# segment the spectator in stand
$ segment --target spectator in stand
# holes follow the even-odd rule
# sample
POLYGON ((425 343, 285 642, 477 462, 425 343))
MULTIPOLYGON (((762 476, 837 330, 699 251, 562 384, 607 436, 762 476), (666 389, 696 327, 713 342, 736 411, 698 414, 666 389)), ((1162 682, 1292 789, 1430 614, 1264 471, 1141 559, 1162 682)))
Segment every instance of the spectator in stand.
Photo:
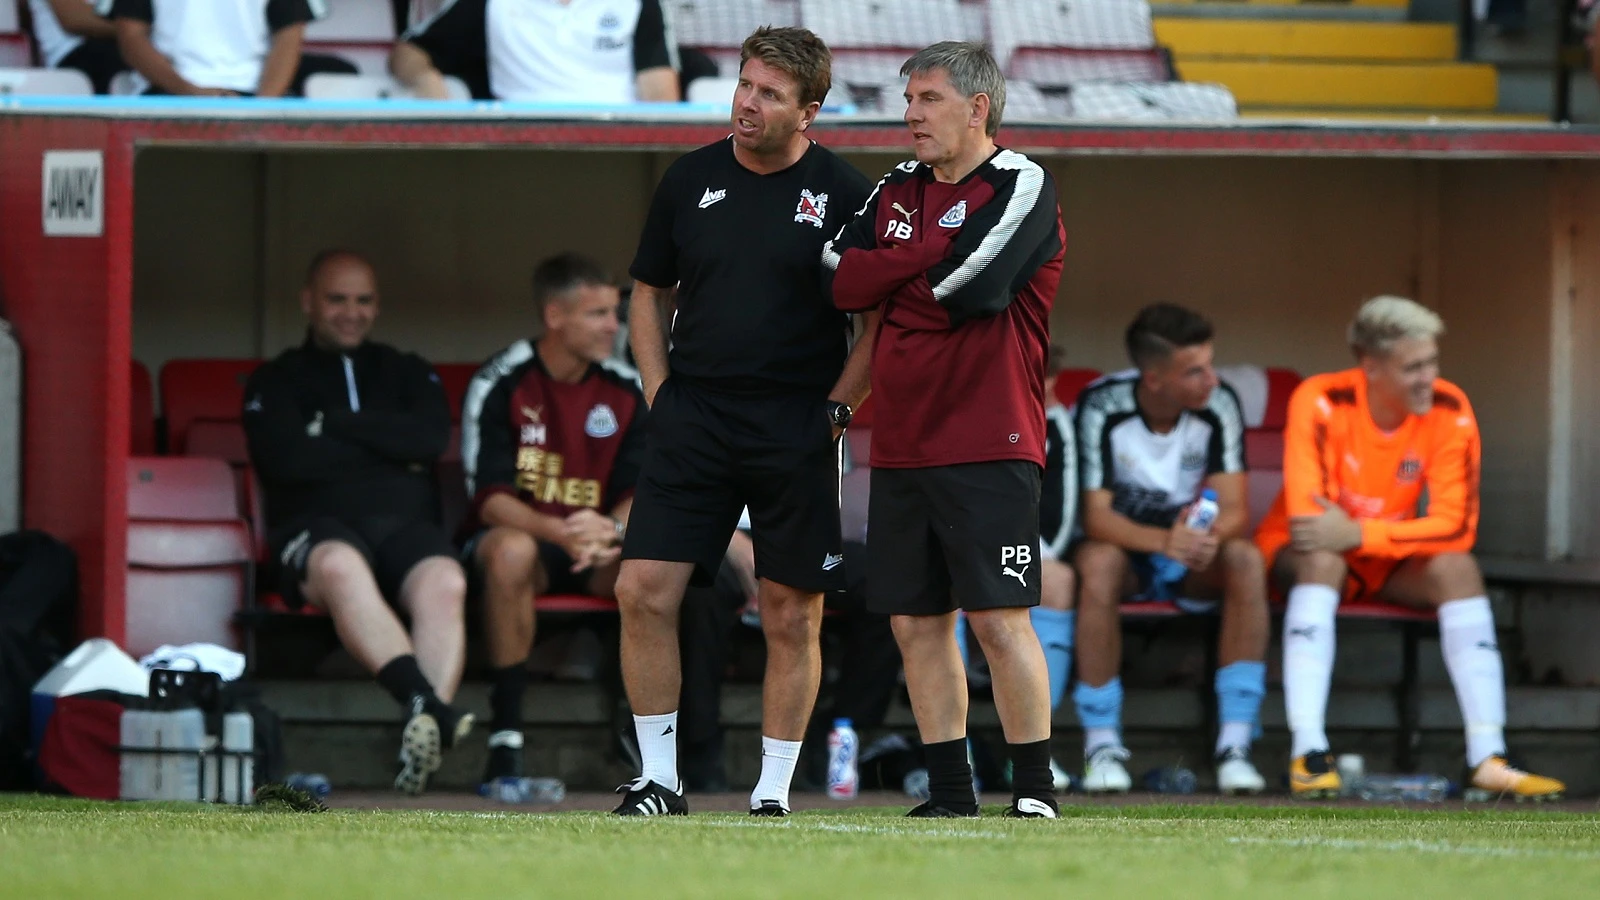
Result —
POLYGON ((101 13, 110 10, 110 0, 29 0, 34 40, 42 63, 49 68, 78 70, 87 76, 97 94, 109 93, 111 78, 128 68, 118 48, 116 27, 113 21, 101 13))
POLYGON ((533 300, 544 333, 539 339, 518 341, 482 366, 468 388, 462 423, 462 454, 472 508, 465 526, 463 558, 481 595, 492 676, 490 753, 483 782, 485 794, 519 803, 528 797, 522 771, 522 704, 535 628, 534 598, 546 593, 614 597, 622 540, 643 451, 646 406, 634 372, 608 360, 618 329, 619 289, 598 263, 576 254, 562 254, 540 262, 533 273, 533 300))
POLYGON ((1248 757, 1265 685, 1265 658, 1269 624, 1263 558, 1249 536, 1243 418, 1235 392, 1215 376, 1211 324, 1198 313, 1168 303, 1142 309, 1126 332, 1127 351, 1136 368, 1102 378, 1082 391, 1076 409, 1085 537, 1073 556, 1081 587, 1078 615, 1078 684, 1073 695, 1085 733, 1085 791, 1126 793, 1131 786, 1120 729, 1122 701, 1119 608, 1125 598, 1174 600, 1187 610, 1210 611, 1220 599, 1222 618, 1215 685, 1221 725, 1215 755, 1218 789, 1224 793, 1258 793, 1266 785, 1248 757), (1205 531, 1186 527, 1186 514, 1207 487, 1216 493, 1220 513, 1205 531))
POLYGON ((374 271, 365 258, 344 249, 320 253, 310 265, 300 301, 309 322, 305 342, 257 368, 246 385, 243 418, 251 460, 263 484, 271 571, 268 577, 292 608, 310 604, 328 612, 345 647, 399 703, 406 715, 395 787, 417 795, 442 763, 442 751, 458 743, 472 729, 473 715, 449 705, 461 678, 465 652, 463 610, 466 580, 449 537, 438 523, 438 497, 432 469, 450 439, 450 408, 437 375, 424 359, 367 339, 380 307, 374 271))
POLYGON ((468 86, 474 98, 526 102, 611 104, 642 102, 674 102, 680 99, 676 54, 659 0, 450 0, 437 13, 405 32, 390 56, 390 68, 395 77, 422 98, 447 99, 443 76, 457 76, 468 86))
POLYGON ((324 0, 113 0, 110 15, 115 22, 122 56, 139 75, 146 95, 236 96, 276 97, 302 95, 305 79, 319 72, 356 73, 355 66, 339 58, 301 54, 305 24, 326 13, 324 0))

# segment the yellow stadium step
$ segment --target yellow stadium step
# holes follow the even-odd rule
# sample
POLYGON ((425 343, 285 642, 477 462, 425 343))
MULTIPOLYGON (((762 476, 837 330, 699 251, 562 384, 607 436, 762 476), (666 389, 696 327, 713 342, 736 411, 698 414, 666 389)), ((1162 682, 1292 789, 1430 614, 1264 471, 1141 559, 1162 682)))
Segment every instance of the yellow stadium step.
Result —
POLYGON ((1313 62, 1264 62, 1213 60, 1180 60, 1176 64, 1184 81, 1220 83, 1229 89, 1241 107, 1306 107, 1445 110, 1450 109, 1493 110, 1497 104, 1497 72, 1493 65, 1469 64, 1348 64, 1313 62))
POLYGON ((1457 57, 1456 28, 1446 24, 1347 22, 1304 20, 1246 20, 1190 18, 1157 18, 1153 29, 1158 43, 1171 49, 1179 57, 1218 57, 1327 60, 1452 61, 1457 57))

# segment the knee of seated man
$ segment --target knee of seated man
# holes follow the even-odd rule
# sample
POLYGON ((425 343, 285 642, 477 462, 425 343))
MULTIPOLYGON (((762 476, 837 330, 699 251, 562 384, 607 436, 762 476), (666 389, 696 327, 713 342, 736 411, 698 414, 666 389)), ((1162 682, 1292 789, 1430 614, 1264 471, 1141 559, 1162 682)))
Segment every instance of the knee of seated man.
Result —
POLYGON ((1439 593, 1437 600, 1443 602, 1476 596, 1485 593, 1481 571, 1474 557, 1468 553, 1446 553, 1431 558, 1428 563, 1430 578, 1439 593))
POLYGON ((1219 552, 1219 561, 1225 572, 1248 577, 1260 577, 1264 575, 1265 564, 1260 549, 1251 541, 1244 538, 1233 538, 1224 543, 1219 552))
POLYGON ((1127 571, 1128 559, 1126 551, 1113 544, 1097 541, 1087 541, 1079 549, 1074 560, 1074 567, 1079 584, 1085 589, 1084 594, 1085 599, 1096 599, 1115 603, 1127 571))
POLYGON ((370 567, 364 555, 352 545, 341 540, 328 540, 315 545, 307 556, 305 568, 305 581, 313 584, 338 583, 370 573, 370 567))
POLYGON ((1312 583, 1336 586, 1342 584, 1348 569, 1345 559, 1340 555, 1326 551, 1315 551, 1307 553, 1298 554, 1294 561, 1295 584, 1312 583))
POLYGON ((492 580, 509 580, 532 579, 538 558, 538 546, 536 540, 525 532, 510 528, 496 527, 483 537, 476 555, 485 572, 492 580))
POLYGON ((459 607, 463 604, 467 587, 465 575, 456 560, 445 557, 429 557, 417 563, 408 575, 406 587, 416 592, 418 602, 424 606, 436 610, 446 610, 459 607))

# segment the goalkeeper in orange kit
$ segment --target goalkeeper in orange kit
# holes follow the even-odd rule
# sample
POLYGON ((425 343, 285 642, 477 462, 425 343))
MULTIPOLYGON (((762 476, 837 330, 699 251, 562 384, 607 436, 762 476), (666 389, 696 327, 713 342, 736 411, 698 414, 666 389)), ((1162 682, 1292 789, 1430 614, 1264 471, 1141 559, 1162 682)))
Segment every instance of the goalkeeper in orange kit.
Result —
POLYGON ((1477 424, 1464 392, 1438 377, 1440 317, 1417 303, 1397 297, 1377 297, 1362 306, 1348 333, 1358 367, 1307 379, 1292 395, 1285 439, 1284 488, 1256 535, 1276 588, 1286 591, 1283 679, 1288 721, 1294 738, 1289 782, 1296 797, 1337 796, 1341 781, 1332 761, 1324 721, 1334 655, 1335 610, 1340 602, 1368 598, 1437 609, 1441 648, 1466 728, 1467 761, 1471 786, 1520 799, 1558 799, 1563 783, 1517 769, 1506 761, 1504 679, 1493 618, 1480 570, 1471 554, 1479 517, 1480 440, 1477 424))

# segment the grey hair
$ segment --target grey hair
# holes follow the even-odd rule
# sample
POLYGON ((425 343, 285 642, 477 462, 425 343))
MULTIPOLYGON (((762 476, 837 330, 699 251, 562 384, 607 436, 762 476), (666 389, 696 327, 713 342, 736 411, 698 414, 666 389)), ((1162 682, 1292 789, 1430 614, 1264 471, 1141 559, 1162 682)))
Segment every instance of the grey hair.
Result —
POLYGON ((1348 340, 1356 356, 1380 356, 1386 354, 1397 341, 1404 339, 1434 339, 1444 332, 1444 323, 1438 314, 1414 301, 1391 295, 1381 295, 1366 301, 1348 328, 1348 340))
POLYGON ((994 57, 984 44, 976 42, 944 41, 929 46, 919 51, 907 60, 901 68, 900 75, 907 76, 939 70, 945 71, 952 86, 966 98, 970 99, 980 93, 989 96, 990 106, 985 127, 986 134, 991 137, 995 136, 1002 121, 1006 95, 1005 79, 994 57))

